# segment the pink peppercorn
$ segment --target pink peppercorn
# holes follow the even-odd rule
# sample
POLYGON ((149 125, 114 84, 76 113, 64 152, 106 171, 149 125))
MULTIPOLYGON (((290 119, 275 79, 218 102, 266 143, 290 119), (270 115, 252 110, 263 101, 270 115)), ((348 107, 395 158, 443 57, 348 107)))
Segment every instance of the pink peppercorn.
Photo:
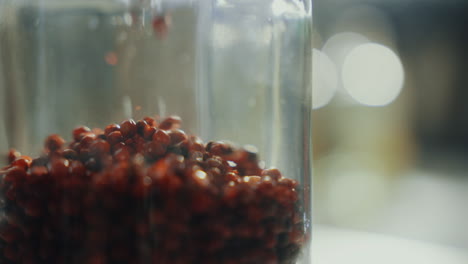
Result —
POLYGON ((91 129, 85 126, 82 126, 74 129, 72 135, 73 133, 73 136, 74 140, 79 141, 81 139, 81 135, 85 133, 91 132, 91 129))
POLYGON ((120 125, 120 130, 124 138, 129 138, 133 136, 137 131, 137 127, 135 121, 132 119, 128 119, 130 120, 123 121, 120 125))
POLYGON ((46 139, 45 144, 46 149, 51 150, 49 151, 54 151, 59 149, 65 144, 65 140, 58 135, 54 134, 52 135, 51 135, 46 139))
POLYGON ((155 141, 167 146, 171 143, 171 139, 168 133, 168 132, 165 131, 161 129, 159 129, 154 133, 152 137, 153 141, 155 141))
POLYGON ((136 263, 138 259, 166 263, 186 264, 193 263, 270 263, 285 264, 294 262, 305 239, 297 190, 298 182, 285 177, 276 169, 263 170, 258 165, 258 154, 256 149, 250 146, 239 148, 225 141, 210 142, 206 146, 202 140, 195 136, 189 136, 180 129, 181 120, 177 117, 168 117, 158 125, 152 117, 137 121, 127 120, 118 125, 109 125, 103 130, 80 127, 73 131, 74 141, 69 143, 70 148, 62 150, 64 143, 55 135, 49 136, 45 144, 50 153, 35 159, 14 154, 9 166, 0 170, 0 186, 6 208, 14 208, 5 212, 6 225, 0 227, 0 235, 4 251, 0 253, 0 262, 7 259, 9 264, 32 263, 89 263, 93 264, 136 263), (235 252, 243 257, 233 256, 230 252, 235 252))

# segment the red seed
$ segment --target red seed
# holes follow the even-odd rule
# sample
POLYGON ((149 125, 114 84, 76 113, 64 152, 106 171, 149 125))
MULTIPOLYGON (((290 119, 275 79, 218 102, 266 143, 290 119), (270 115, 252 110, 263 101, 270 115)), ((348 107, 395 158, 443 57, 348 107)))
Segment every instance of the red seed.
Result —
POLYGON ((268 176, 272 179, 276 181, 278 181, 282 176, 281 172, 277 169, 275 168, 271 168, 263 171, 261 175, 264 176, 268 176))
POLYGON ((166 153, 167 148, 166 145, 164 145, 156 141, 152 141, 145 144, 145 156, 155 159, 156 158, 162 156, 166 153))
POLYGON ((85 166, 88 170, 93 171, 99 171, 101 169, 101 165, 100 161, 94 158, 91 158, 85 162, 85 166))
POLYGON ((114 153, 118 150, 124 147, 127 147, 125 143, 121 142, 118 143, 112 146, 112 152, 114 153))
POLYGON ((51 151, 55 151, 59 149, 65 144, 65 140, 58 135, 56 134, 51 134, 45 141, 45 148, 51 151))
POLYGON ((217 141, 213 142, 209 142, 206 147, 206 150, 212 154, 214 155, 221 156, 228 155, 232 153, 234 148, 229 143, 222 141, 217 141))
POLYGON ((65 256, 61 252, 73 252, 70 246, 83 242, 84 255, 79 258, 83 263, 109 263, 117 259, 121 262, 136 264, 139 255, 144 259, 152 254, 157 263, 263 263, 293 263, 298 249, 304 242, 302 213, 297 206, 299 199, 298 182, 283 177, 277 169, 264 170, 259 168, 257 150, 249 145, 240 150, 227 142, 211 142, 205 146, 201 140, 194 136, 188 137, 180 128, 180 119, 170 117, 162 122, 158 130, 154 119, 146 118, 135 123, 128 119, 120 125, 109 125, 105 131, 81 129, 77 142, 71 142, 68 149, 54 152, 34 160, 16 157, 1 173, 4 179, 0 184, 0 201, 6 203, 5 219, 21 233, 19 238, 10 238, 10 244, 18 248, 19 260, 11 263, 29 263, 50 262, 67 264, 65 257, 79 259, 72 253, 65 256), (229 240, 242 238, 256 240, 255 244, 233 246, 229 240), (140 247, 129 247, 124 249, 122 245, 137 234, 140 247), (223 253, 234 250, 244 258, 233 259, 223 253), (155 244, 151 239, 155 234, 164 244, 155 244), (172 255, 174 251, 178 253, 185 244, 183 256, 172 255), (51 243, 65 239, 71 243, 59 244, 51 243), (31 245, 31 238, 38 241, 38 246, 31 245))
POLYGON ((294 230, 293 231, 289 233, 289 242, 291 243, 298 244, 302 244, 304 241, 304 231, 299 229, 300 228, 294 228, 294 230))
POLYGON ((148 175, 153 181, 153 182, 157 181, 161 178, 165 177, 167 175, 170 168, 169 169, 169 164, 167 160, 168 159, 161 159, 154 164, 148 169, 148 175))
POLYGON ((91 129, 85 126, 80 126, 82 127, 75 128, 73 131, 73 136, 74 140, 79 141, 81 138, 82 134, 91 132, 91 129))
POLYGON ((16 166, 7 170, 3 179, 4 181, 11 182, 15 182, 20 181, 26 178, 26 171, 21 167, 16 166))
POLYGON ((118 149, 114 152, 114 159, 118 161, 126 161, 130 160, 130 152, 128 148, 129 147, 124 146, 118 149))
POLYGON ((152 118, 150 117, 144 117, 143 119, 148 125, 153 127, 157 125, 156 121, 152 118))
POLYGON ((147 121, 141 120, 140 120, 136 122, 137 129, 137 133, 142 136, 143 136, 143 134, 145 127, 149 127, 149 125, 145 122, 147 121))
POLYGON ((132 147, 134 143, 134 140, 131 138, 128 139, 123 142, 127 145, 127 146, 132 147))
POLYGON ((169 132, 163 131, 165 130, 158 129, 154 134, 152 138, 153 140, 167 146, 168 145, 171 143, 171 139, 168 133, 169 132))
POLYGON ((86 169, 84 165, 81 161, 77 160, 73 160, 69 166, 70 175, 71 175, 74 177, 84 177, 86 174, 86 169))
POLYGON ((223 160, 218 156, 213 156, 213 157, 206 160, 206 163, 208 167, 215 168, 220 168, 220 169, 224 167, 222 162, 223 160))
POLYGON ((298 182, 295 180, 290 179, 286 178, 281 178, 278 182, 278 184, 289 188, 296 188, 298 186, 298 182))
POLYGON ((107 139, 110 144, 113 145, 123 141, 123 137, 120 131, 114 131, 109 134, 107 139))
POLYGON ((106 127, 104 131, 105 135, 108 136, 113 132, 118 131, 120 130, 120 126, 117 124, 113 124, 106 126, 106 127))
POLYGON ((151 140, 153 136, 157 130, 155 127, 150 126, 146 126, 144 129, 143 134, 143 138, 147 140, 151 140))
POLYGON ((96 140, 96 135, 94 133, 88 132, 90 133, 85 133, 81 134, 80 147, 81 148, 89 148, 89 147, 94 140, 96 140))
POLYGON ((13 162, 13 161, 21 156, 21 153, 14 149, 10 149, 8 155, 8 161, 9 163, 13 162))
POLYGON ((152 22, 153 29, 158 37, 165 37, 167 34, 169 29, 169 25, 170 17, 166 15, 164 16, 159 16, 154 18, 152 22))
POLYGON ((78 158, 78 155, 76 151, 72 149, 67 149, 62 152, 62 156, 67 159, 74 160, 78 158))
POLYGON ((80 143, 78 142, 73 142, 69 144, 69 148, 73 150, 78 151, 80 146, 80 143))
POLYGON ((137 127, 135 122, 133 119, 129 119, 129 120, 124 121, 120 124, 122 136, 126 138, 132 137, 132 136, 136 134, 137 130, 137 127))
POLYGON ((26 156, 21 156, 11 163, 11 166, 15 166, 20 167, 26 170, 27 169, 31 166, 32 160, 30 157, 26 156))
POLYGON ((201 139, 195 136, 191 136, 188 141, 188 147, 191 152, 203 152, 205 149, 203 142, 201 139))
POLYGON ((30 167, 31 165, 31 167, 40 166, 46 166, 49 160, 49 158, 45 156, 43 156, 32 160, 30 167))
POLYGON ((126 163, 122 162, 115 167, 111 169, 111 176, 110 181, 112 182, 114 190, 118 191, 119 192, 123 192, 127 189, 129 174, 128 176, 129 171, 129 167, 126 163))
POLYGON ((182 121, 180 117, 178 116, 170 116, 162 121, 159 125, 159 129, 168 130, 181 128, 180 127, 182 121))
POLYGON ((69 169, 69 161, 65 159, 54 159, 49 165, 49 170, 50 174, 52 177, 57 178, 66 177, 68 173, 69 169))
POLYGON ((110 145, 104 140, 100 139, 95 141, 90 145, 89 149, 91 155, 101 155, 106 154, 110 152, 110 145))
POLYGON ((43 179, 48 175, 48 171, 46 167, 44 166, 34 166, 33 168, 32 166, 30 173, 30 177, 32 181, 38 181, 43 179))
POLYGON ((188 139, 188 137, 184 131, 179 129, 174 129, 169 132, 170 142, 171 145, 176 145, 188 139))

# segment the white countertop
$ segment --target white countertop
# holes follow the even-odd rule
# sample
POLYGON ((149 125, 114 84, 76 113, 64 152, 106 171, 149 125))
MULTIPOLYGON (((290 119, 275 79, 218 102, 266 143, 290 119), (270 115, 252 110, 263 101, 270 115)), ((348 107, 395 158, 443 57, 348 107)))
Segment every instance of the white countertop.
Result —
POLYGON ((417 241, 415 241, 375 234, 336 229, 324 226, 317 226, 314 230, 312 248, 313 264, 399 264, 468 264, 468 251, 466 250, 445 247, 417 241))

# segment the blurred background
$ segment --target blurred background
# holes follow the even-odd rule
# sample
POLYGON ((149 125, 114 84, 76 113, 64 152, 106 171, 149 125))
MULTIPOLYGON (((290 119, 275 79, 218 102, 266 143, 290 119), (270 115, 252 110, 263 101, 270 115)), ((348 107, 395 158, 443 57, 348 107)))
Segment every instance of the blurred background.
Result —
POLYGON ((404 0, 314 0, 314 14, 315 26, 313 119, 315 172, 314 177, 314 212, 316 224, 401 237, 460 249, 468 253, 468 103, 468 77, 468 1, 404 0))

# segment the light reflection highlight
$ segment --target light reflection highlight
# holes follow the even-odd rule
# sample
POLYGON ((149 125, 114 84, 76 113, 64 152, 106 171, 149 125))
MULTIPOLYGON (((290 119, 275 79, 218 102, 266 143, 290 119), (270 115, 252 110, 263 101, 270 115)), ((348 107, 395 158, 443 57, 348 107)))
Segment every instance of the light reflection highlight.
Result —
POLYGON ((312 92, 312 103, 313 109, 318 109, 327 105, 332 99, 336 93, 338 85, 338 75, 337 70, 335 65, 328 56, 324 53, 318 50, 314 49, 313 52, 313 64, 312 83, 313 87, 312 92))

